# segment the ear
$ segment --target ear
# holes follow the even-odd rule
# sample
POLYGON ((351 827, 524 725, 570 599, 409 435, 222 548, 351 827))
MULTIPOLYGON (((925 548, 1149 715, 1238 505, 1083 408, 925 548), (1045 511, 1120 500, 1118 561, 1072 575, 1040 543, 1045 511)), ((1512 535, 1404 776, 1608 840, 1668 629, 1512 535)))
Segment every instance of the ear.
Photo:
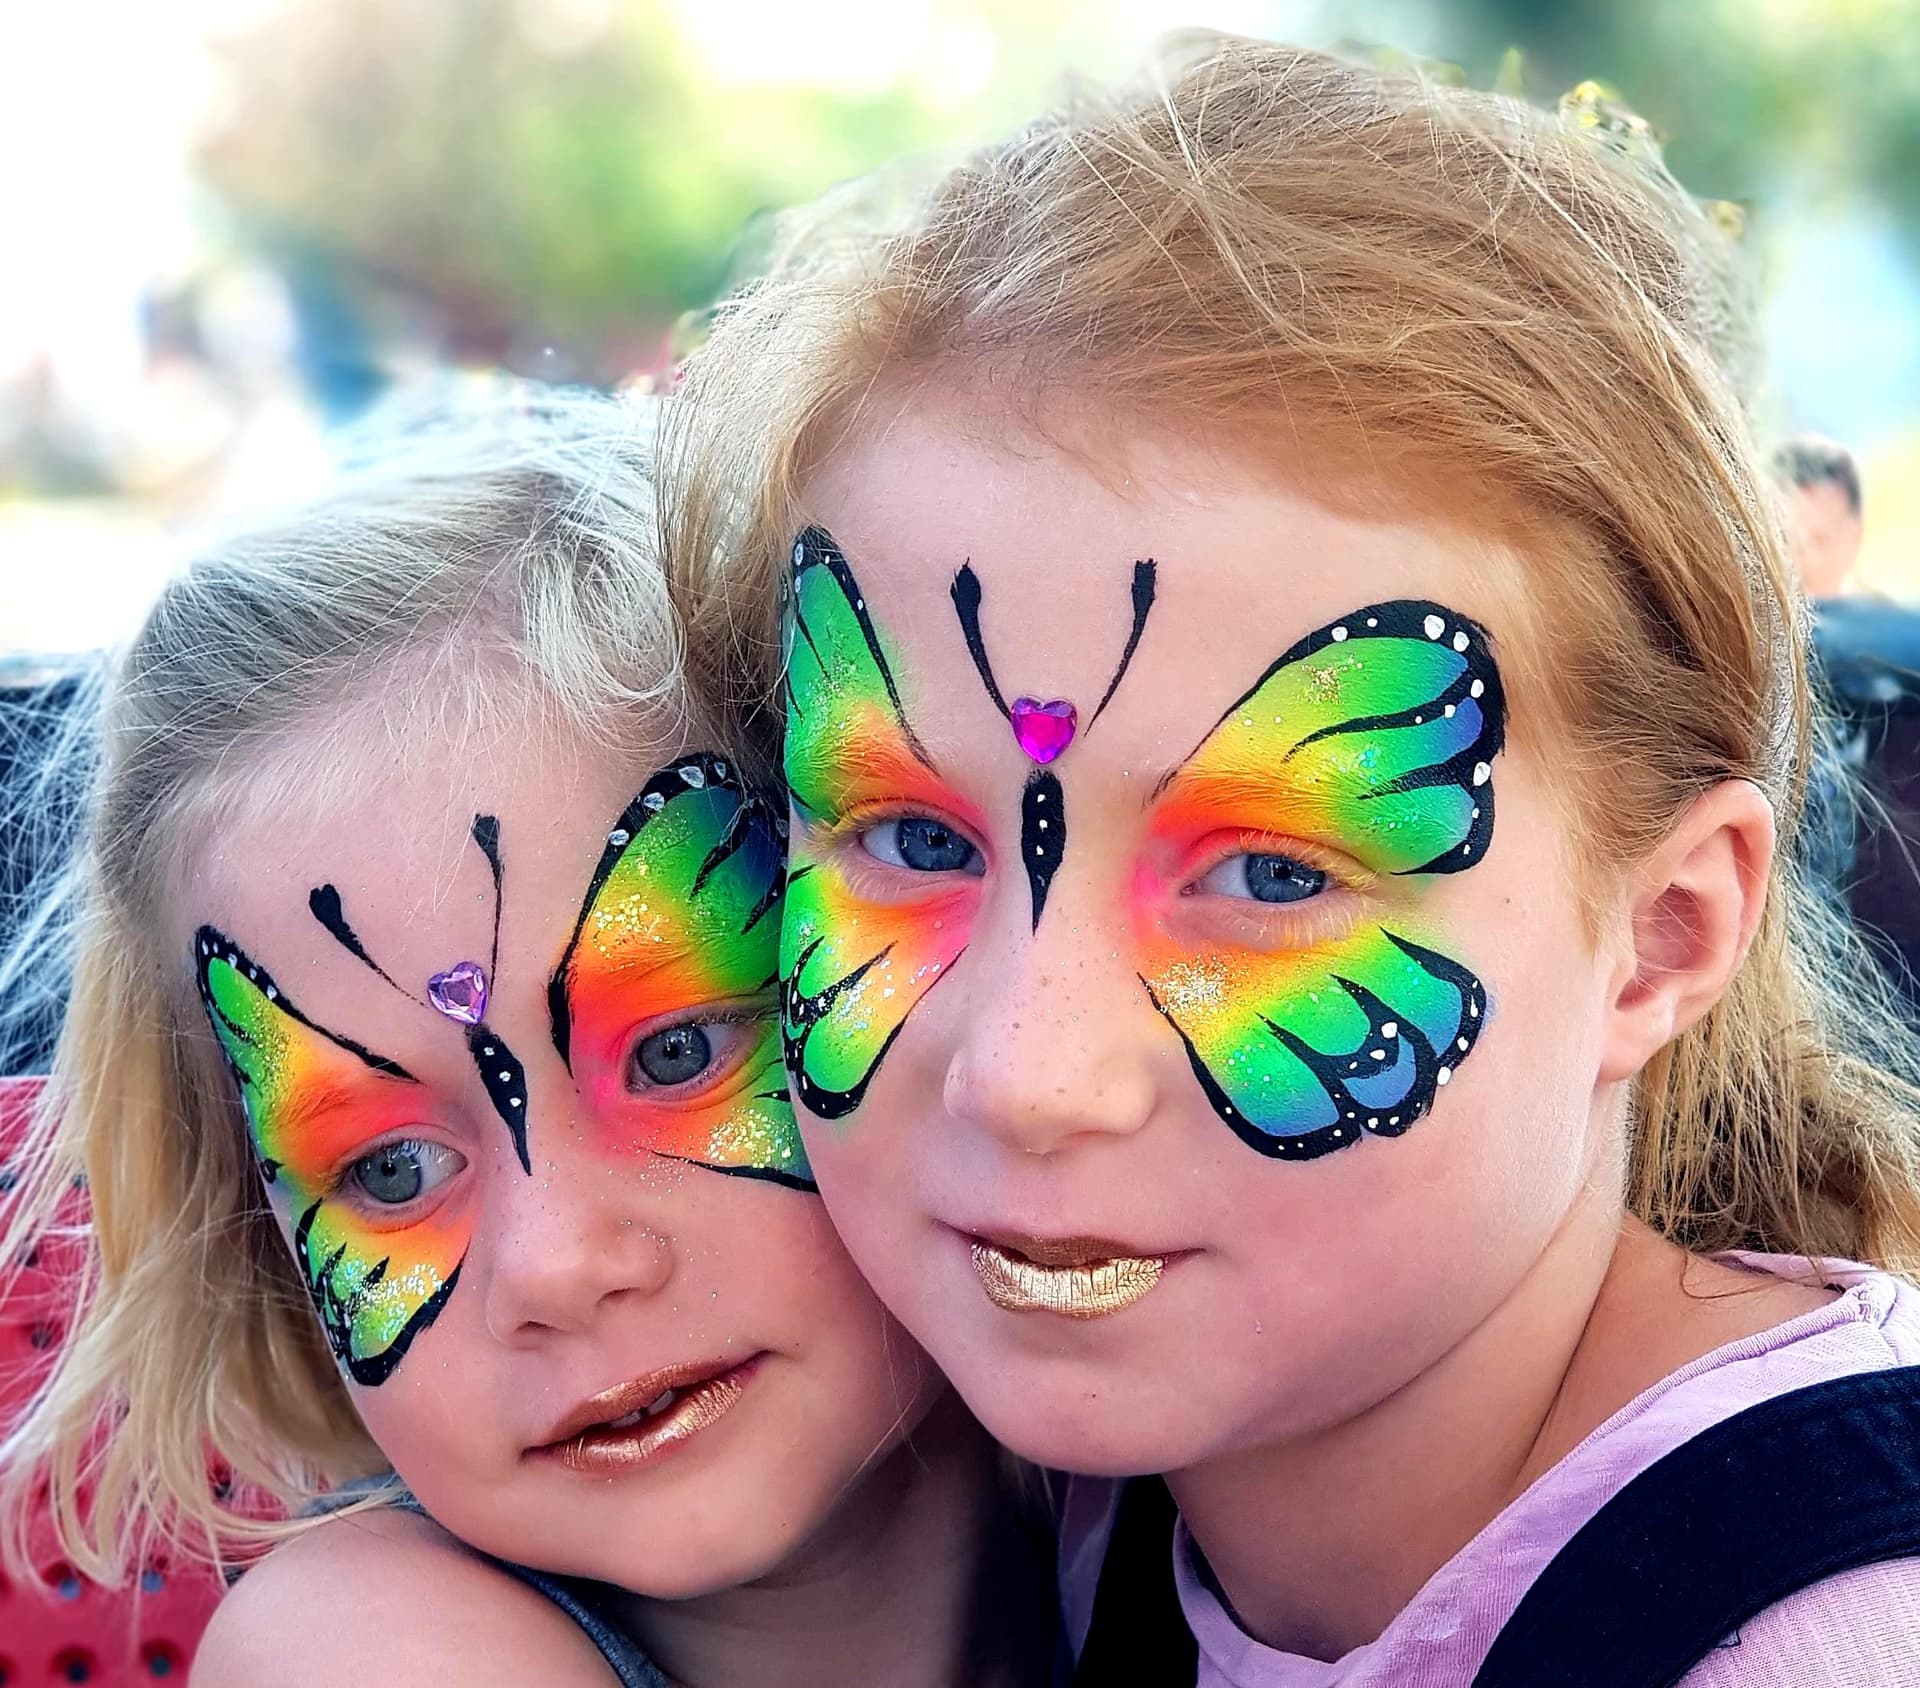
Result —
POLYGON ((1775 847, 1774 813, 1764 794, 1749 780, 1728 780, 1703 793, 1686 809, 1664 843, 1632 879, 1626 913, 1630 944, 1617 973, 1603 1034, 1601 1071, 1606 1082, 1634 1077, 1659 1050, 1699 1020, 1720 999, 1747 954, 1762 913, 1775 847))

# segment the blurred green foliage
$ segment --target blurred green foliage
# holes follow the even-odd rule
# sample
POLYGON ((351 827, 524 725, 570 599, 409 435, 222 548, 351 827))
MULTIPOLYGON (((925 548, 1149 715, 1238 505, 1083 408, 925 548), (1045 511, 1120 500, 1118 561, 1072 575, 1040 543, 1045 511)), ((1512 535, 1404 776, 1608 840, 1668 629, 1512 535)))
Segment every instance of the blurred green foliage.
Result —
MULTIPOLYGON (((1910 230, 1920 231, 1920 5, 1913 0, 1533 0, 1461 0, 1425 9, 1435 46, 1482 85, 1491 85, 1505 55, 1518 53, 1519 88, 1535 99, 1549 98, 1578 81, 1594 78, 1619 88, 1665 139, 1667 159, 1696 194, 1764 204, 1789 196, 1800 203, 1859 195, 1883 200, 1910 230)), ((1361 7, 1355 11, 1406 20, 1406 7, 1361 7)))
MULTIPOLYGON (((664 0, 622 0, 595 8, 555 0, 295 0, 230 50, 232 111, 203 151, 202 169, 243 244, 264 251, 375 343, 428 343, 434 354, 604 380, 657 360, 673 317, 720 287, 741 231, 757 213, 802 199, 893 156, 966 136, 1051 92, 1064 65, 1118 72, 1140 47, 1096 0, 928 0, 927 19, 965 18, 992 36, 993 95, 942 103, 911 81, 861 92, 816 81, 718 82, 664 0), (562 348, 562 367, 540 363, 544 346, 562 348)), ((1315 5, 1272 0, 1267 31, 1296 39, 1385 41, 1459 64, 1469 80, 1547 100, 1591 77, 1616 86, 1665 140, 1668 162, 1695 193, 1761 206, 1858 197, 1886 204, 1910 234, 1920 235, 1920 0, 1365 0, 1315 5)))
POLYGON ((603 28, 576 42, 543 40, 517 0, 313 0, 226 47, 233 107, 200 154, 201 175, 226 206, 238 237, 296 272, 296 282, 404 337, 437 340, 436 351, 466 360, 527 364, 530 348, 558 344, 579 373, 606 378, 653 359, 673 314, 715 292, 743 223, 757 211, 807 197, 898 149, 925 146, 934 133, 924 106, 903 91, 851 96, 802 87, 705 89, 669 19, 649 4, 619 6, 603 28))

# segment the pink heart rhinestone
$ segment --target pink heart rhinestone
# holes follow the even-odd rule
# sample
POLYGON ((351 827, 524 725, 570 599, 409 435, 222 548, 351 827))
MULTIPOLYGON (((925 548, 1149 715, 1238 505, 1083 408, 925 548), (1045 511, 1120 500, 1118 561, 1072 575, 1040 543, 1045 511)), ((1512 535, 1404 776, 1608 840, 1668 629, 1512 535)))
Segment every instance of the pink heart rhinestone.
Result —
POLYGON ((488 984, 485 969, 474 961, 462 961, 446 971, 435 974, 428 980, 427 993, 431 1006, 449 1018, 468 1025, 478 1024, 484 1017, 488 999, 488 984))
POLYGON ((1075 734, 1077 719, 1075 707, 1065 699, 1039 700, 1023 696, 1013 701, 1010 712, 1013 733, 1022 750, 1035 762, 1042 765, 1052 762, 1069 747, 1075 734))

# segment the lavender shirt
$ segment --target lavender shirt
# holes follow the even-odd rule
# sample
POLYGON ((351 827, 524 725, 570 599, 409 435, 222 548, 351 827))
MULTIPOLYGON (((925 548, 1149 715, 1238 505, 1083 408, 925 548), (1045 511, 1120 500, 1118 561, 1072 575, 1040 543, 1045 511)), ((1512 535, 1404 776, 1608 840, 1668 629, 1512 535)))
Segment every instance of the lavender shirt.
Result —
MULTIPOLYGON (((1524 1593, 1562 1546, 1621 1486, 1664 1454, 1745 1408, 1819 1381, 1920 1362, 1920 1290, 1884 1273, 1841 1262, 1827 1262, 1827 1281, 1844 1292, 1820 1309, 1707 1354, 1667 1377, 1621 1409, 1537 1480, 1431 1577, 1379 1637, 1331 1662, 1268 1648, 1247 1635, 1195 1571, 1192 1544, 1182 1525, 1174 1543, 1176 1581, 1183 1610, 1199 1647, 1198 1688, 1465 1688, 1524 1593)), ((1920 1688, 1920 1558, 1861 1567, 1810 1587, 1767 1609, 1684 1678, 1684 1688, 1920 1688)), ((1063 1612, 1076 1650, 1083 1644, 1118 1485, 1076 1478, 1066 1497, 1061 1554, 1063 1612)), ((1799 1276, 1805 1263, 1795 1258, 1736 1253, 1726 1261, 1782 1276, 1799 1276)))

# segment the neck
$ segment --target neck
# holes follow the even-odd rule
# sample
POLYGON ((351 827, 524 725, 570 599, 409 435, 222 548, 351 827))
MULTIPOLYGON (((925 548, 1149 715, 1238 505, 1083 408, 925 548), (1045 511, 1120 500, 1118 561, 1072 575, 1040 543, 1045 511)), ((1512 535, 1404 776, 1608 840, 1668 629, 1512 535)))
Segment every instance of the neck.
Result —
POLYGON ((1690 1256, 1623 1212, 1615 1190, 1598 1180, 1508 1299, 1440 1362, 1373 1407, 1338 1425, 1201 1463, 1167 1478, 1188 1529, 1241 1625, 1274 1648, 1330 1661, 1376 1638, 1430 1577, 1531 1484, 1629 1401, 1697 1357, 1819 1306, 1830 1294, 1690 1256))
POLYGON ((795 1688, 840 1688, 848 1682, 884 1682, 904 1688, 956 1688, 963 1683, 1015 1688, 1044 1681, 1051 1640, 1050 1609, 1022 1612, 1037 1590, 1051 1591, 1052 1568, 1043 1548, 1022 1537, 1000 1452, 950 1391, 905 1443, 865 1473, 819 1530, 768 1575, 750 1584, 681 1602, 636 1601, 630 1617, 634 1632, 670 1680, 687 1688, 759 1688, 777 1660, 779 1681, 795 1688), (989 1594, 997 1598, 998 1621, 978 1622, 975 1613, 989 1594))

